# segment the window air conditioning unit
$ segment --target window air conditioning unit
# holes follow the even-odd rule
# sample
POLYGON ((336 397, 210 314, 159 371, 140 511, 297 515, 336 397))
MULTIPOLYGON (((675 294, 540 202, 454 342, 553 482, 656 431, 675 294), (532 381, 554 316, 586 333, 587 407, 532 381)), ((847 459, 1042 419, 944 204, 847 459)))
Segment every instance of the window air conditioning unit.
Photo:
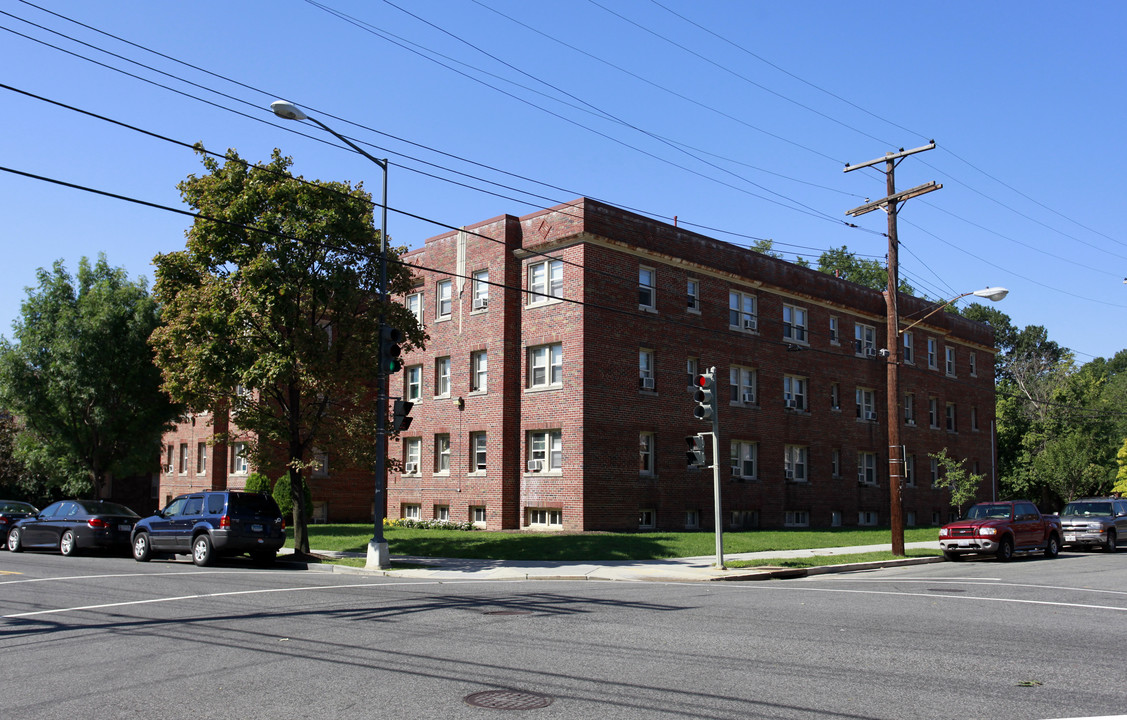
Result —
POLYGON ((404 474, 414 474, 418 472, 419 468, 417 463, 405 463, 404 468, 404 474))
POLYGON ((785 404, 786 408, 791 409, 795 409, 798 407, 796 399, 786 399, 785 404))
POLYGON ((481 297, 473 299, 472 310, 478 310, 487 309, 488 305, 488 297, 481 297))
POLYGON ((757 318, 745 318, 743 321, 743 328, 746 330, 757 330, 757 318))
POLYGON ((744 392, 742 395, 742 399, 743 403, 748 404, 753 404, 755 401, 755 397, 754 393, 748 392, 744 392))
POLYGON ((174 471, 173 465, 170 464, 163 467, 164 471, 167 474, 172 474, 174 471))
POLYGON ((649 390, 653 390, 655 387, 655 382, 654 378, 650 377, 640 377, 641 385, 642 389, 649 390))
POLYGON ((874 357, 878 354, 874 347, 866 347, 865 352, 866 357, 874 357))
POLYGON ((527 468, 529 472, 541 472, 543 468, 543 461, 539 460, 530 460, 527 464, 527 468))
POLYGON ((875 421, 877 418, 876 412, 872 411, 867 411, 865 414, 865 420, 875 421))

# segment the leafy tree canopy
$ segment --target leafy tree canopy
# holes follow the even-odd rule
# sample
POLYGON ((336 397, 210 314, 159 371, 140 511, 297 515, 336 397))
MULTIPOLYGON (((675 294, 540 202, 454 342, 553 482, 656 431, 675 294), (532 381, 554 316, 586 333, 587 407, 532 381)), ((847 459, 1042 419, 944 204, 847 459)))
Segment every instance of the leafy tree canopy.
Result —
POLYGON ((126 476, 154 471, 159 463, 162 434, 181 411, 161 389, 161 380, 147 339, 160 320, 157 304, 149 294, 145 280, 130 281, 123 269, 110 267, 103 254, 93 265, 83 257, 76 276, 71 277, 60 260, 49 270, 38 270, 38 287, 30 289, 14 327, 15 343, 0 340, 0 400, 18 417, 23 427, 15 441, 15 454, 31 473, 44 475, 50 484, 73 493, 103 497, 107 476, 126 476))
MULTIPOLYGON (((856 254, 848 250, 846 245, 839 248, 831 248, 820 255, 817 262, 817 269, 822 272, 835 275, 849 281, 880 291, 886 290, 888 286, 888 275, 887 268, 876 260, 858 258, 856 254)), ((916 295, 915 289, 901 277, 898 288, 901 293, 916 295)))
MULTIPOLYGON (((280 453, 293 481, 295 550, 308 552, 305 507, 300 499, 314 451, 339 453, 365 465, 373 461, 380 314, 405 333, 405 347, 421 347, 426 337, 414 317, 399 303, 380 297, 380 238, 373 226, 371 198, 361 187, 339 182, 305 181, 290 174, 291 159, 274 151, 268 164, 252 165, 243 161, 232 149, 223 165, 204 155, 205 176, 190 176, 178 186, 185 201, 201 215, 189 230, 186 250, 157 256, 155 294, 165 307, 164 324, 151 337, 166 388, 173 397, 199 410, 230 408, 240 430, 254 434, 247 438, 251 459, 262 468, 280 453)), ((411 288, 410 269, 396 261, 401 250, 391 250, 387 270, 389 299, 411 288)))

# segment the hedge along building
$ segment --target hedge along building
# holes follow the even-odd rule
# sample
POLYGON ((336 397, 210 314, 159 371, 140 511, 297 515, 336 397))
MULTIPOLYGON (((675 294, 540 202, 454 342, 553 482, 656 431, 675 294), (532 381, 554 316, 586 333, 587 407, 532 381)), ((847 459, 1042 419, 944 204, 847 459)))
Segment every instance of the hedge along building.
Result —
MULTIPOLYGON (((878 291, 585 198, 522 217, 502 216, 430 239, 402 259, 416 267, 417 287, 404 299, 430 334, 426 348, 404 356, 405 371, 391 378, 391 394, 413 401, 412 424, 389 448, 402 464, 389 477, 388 516, 475 522, 485 527, 581 530, 712 527, 712 473, 687 468, 685 437, 711 428, 693 416, 692 385, 696 373, 715 366, 718 382, 723 521, 729 528, 888 524, 887 422, 899 422, 907 459, 902 497, 906 524, 943 523, 951 513, 947 490, 932 487, 939 471, 928 455, 943 449, 989 478, 994 414, 993 330, 950 313, 937 312, 903 334, 900 417, 885 418, 885 301, 878 291)), ((902 328, 936 308, 928 301, 901 295, 902 328)))

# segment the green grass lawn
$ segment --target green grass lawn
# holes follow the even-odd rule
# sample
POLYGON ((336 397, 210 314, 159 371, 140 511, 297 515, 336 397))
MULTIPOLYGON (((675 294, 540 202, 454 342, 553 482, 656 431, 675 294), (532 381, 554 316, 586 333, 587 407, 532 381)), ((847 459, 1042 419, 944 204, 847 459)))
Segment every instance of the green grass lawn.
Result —
MULTIPOLYGON (((394 528, 384 530, 391 553, 397 555, 505 560, 580 561, 641 560, 712 555, 716 552, 713 532, 584 533, 580 534, 473 531, 394 528)), ((838 547, 890 543, 889 529, 766 530, 724 533, 724 554, 761 551, 838 547)), ((373 532, 370 525, 319 524, 309 526, 310 549, 364 553, 373 532)), ((911 528, 905 530, 905 542, 937 540, 937 528, 911 528)))

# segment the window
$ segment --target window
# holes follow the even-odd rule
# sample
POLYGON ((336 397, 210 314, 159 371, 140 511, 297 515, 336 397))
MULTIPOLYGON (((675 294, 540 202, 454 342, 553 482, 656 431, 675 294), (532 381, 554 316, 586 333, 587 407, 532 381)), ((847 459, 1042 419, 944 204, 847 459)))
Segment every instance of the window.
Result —
POLYGON ((248 460, 246 456, 247 448, 246 443, 242 442, 233 443, 232 450, 231 470, 233 474, 242 475, 248 473, 248 460))
POLYGON ((329 458, 327 453, 314 450, 312 454, 313 464, 311 470, 311 477, 316 478, 325 478, 329 476, 329 458))
POLYGON ((831 511, 831 527, 842 527, 842 513, 839 511, 831 511))
POLYGON ((529 298, 529 304, 549 302, 552 298, 562 298, 562 260, 548 260, 529 265, 528 285, 530 293, 529 298))
POLYGON ((422 380, 422 365, 415 365, 407 368, 405 372, 406 390, 406 398, 408 401, 415 402, 421 398, 422 380))
POLYGON ((656 474, 655 465, 655 435, 651 432, 641 432, 639 438, 640 462, 639 469, 640 475, 652 476, 656 474))
POLYGON ((784 377, 784 399, 786 408, 798 410, 807 410, 806 397, 806 379, 801 377, 788 375, 784 377))
POLYGON ((644 529, 651 529, 656 526, 654 509, 643 509, 639 511, 639 528, 644 529))
POLYGON ((699 527, 699 510, 685 510, 685 529, 695 529, 699 527))
POLYGON ((855 323, 855 354, 859 355, 872 357, 876 355, 876 332, 874 326, 855 323))
POLYGON ((401 507, 401 514, 404 519, 421 520, 421 506, 417 504, 403 504, 401 507))
POLYGON ((421 465, 421 438, 416 437, 404 440, 405 457, 403 473, 409 475, 415 475, 419 474, 421 465))
POLYGON ((911 487, 915 487, 915 458, 914 454, 907 454, 904 459, 904 481, 906 486, 911 487))
POLYGON ((639 352, 639 366, 640 388, 644 390, 648 390, 652 391, 656 389, 655 376, 655 369, 654 350, 642 349, 639 352))
POLYGON ((841 452, 839 448, 833 448, 831 452, 831 471, 832 477, 837 478, 841 477, 841 452))
POLYGON ((690 311, 700 312, 700 282, 695 279, 688 279, 687 284, 687 306, 690 311))
POLYGON ((180 474, 186 474, 188 470, 188 458, 189 456, 187 443, 180 443, 179 448, 179 465, 178 469, 180 474))
POLYGON ((759 515, 758 511, 752 510, 733 510, 730 514, 730 527, 733 529, 754 529, 759 527, 759 515))
POLYGON ((972 406, 971 408, 970 415, 971 431, 978 431, 979 429, 977 414, 977 408, 972 406))
POLYGON ((652 310, 656 309, 655 287, 656 285, 656 272, 653 268, 641 267, 639 270, 639 309, 652 310))
POLYGON ((448 397, 451 392, 451 364, 449 356, 435 359, 435 397, 448 397))
POLYGON ((449 434, 436 434, 434 437, 434 472, 437 474, 448 474, 450 471, 450 457, 451 447, 449 434))
POLYGON ((902 355, 903 362, 909 364, 914 364, 913 345, 913 334, 909 331, 905 331, 902 336, 903 340, 902 355))
POLYGON ((878 513, 871 511, 859 511, 858 516, 858 525, 865 526, 875 526, 878 521, 878 513))
POLYGON ((470 434, 470 472, 484 473, 487 468, 487 436, 486 432, 475 432, 470 434))
POLYGON ((487 517, 486 507, 482 506, 474 506, 470 508, 471 522, 478 527, 483 527, 486 525, 487 517))
POLYGON ((948 402, 945 407, 946 425, 946 430, 949 432, 957 432, 956 415, 956 404, 948 402))
POLYGON ((171 443, 166 448, 166 454, 164 471, 170 475, 174 470, 173 461, 174 447, 171 443))
POLYGON ((839 320, 837 316, 829 316, 829 339, 831 343, 836 345, 840 343, 839 324, 839 320))
POLYGON ((733 440, 730 445, 731 461, 731 474, 733 478, 752 479, 757 478, 757 443, 733 440))
POLYGON ((207 442, 199 442, 197 445, 197 474, 205 474, 207 470, 207 442))
POLYGON ((791 445, 785 446, 785 478, 790 481, 797 482, 806 482, 808 478, 807 473, 807 462, 808 450, 807 446, 791 445))
POLYGON ((973 377, 977 377, 977 371, 976 352, 968 352, 969 375, 973 377))
POLYGON ((750 405, 757 403, 757 377, 756 370, 732 365, 730 369, 730 399, 732 403, 750 405))
POLYGON ((533 473, 558 472, 562 471, 562 432, 558 430, 552 431, 533 431, 528 433, 528 472, 533 473))
POLYGON ((864 421, 875 421, 877 417, 875 401, 875 392, 873 389, 857 387, 856 392, 856 408, 857 418, 864 421))
POLYGON ((913 427, 916 423, 914 409, 914 394, 908 392, 904 397, 904 423, 913 427))
POLYGON ((489 270, 480 270, 472 273, 472 304, 471 311, 478 311, 488 309, 489 297, 489 270))
POLYGON ((435 505, 433 511, 435 520, 441 522, 449 522, 449 505, 435 505))
POLYGON ((486 392, 488 389, 487 377, 488 373, 488 355, 486 350, 471 352, 471 392, 486 392))
POLYGON ((729 323, 730 327, 748 331, 753 331, 757 329, 757 321, 756 300, 755 296, 735 291, 729 291, 729 323))
POLYGON ((831 409, 833 410, 840 411, 840 387, 838 383, 832 383, 830 387, 830 391, 831 409))
POLYGON ((939 428, 938 407, 938 400, 934 397, 928 397, 929 426, 934 429, 939 428))
POLYGON ((937 487, 939 480, 939 467, 938 460, 931 456, 929 466, 929 476, 931 487, 937 487))
POLYGON ((562 528, 562 510, 552 509, 530 508, 528 511, 528 526, 533 527, 558 528, 562 528))
POLYGON ((857 456, 858 480, 859 484, 876 486, 877 482, 876 468, 877 458, 876 454, 872 452, 860 451, 857 456))
POLYGON ((784 527, 809 527, 809 511, 784 511, 784 527))
POLYGON ((562 343, 529 348, 529 387, 533 388, 562 385, 562 343))
POLYGON ((688 378, 688 386, 691 390, 695 390, 697 386, 696 383, 699 372, 699 359, 695 357, 688 357, 686 363, 686 367, 688 378))
POLYGON ((450 317, 452 312, 452 281, 448 280, 438 281, 436 288, 436 319, 446 319, 450 317))
POLYGON ((952 377, 956 377, 956 370, 955 347, 946 346, 945 349, 945 361, 946 375, 952 377))
POLYGON ((417 320, 420 326, 423 325, 422 300, 422 292, 417 292, 406 295, 405 304, 407 309, 417 320))
POLYGON ((933 369, 937 369, 937 347, 936 338, 927 338, 927 356, 928 368, 933 369))
POLYGON ((790 305, 783 305, 783 337, 792 341, 802 343, 807 343, 807 312, 805 309, 790 305))

